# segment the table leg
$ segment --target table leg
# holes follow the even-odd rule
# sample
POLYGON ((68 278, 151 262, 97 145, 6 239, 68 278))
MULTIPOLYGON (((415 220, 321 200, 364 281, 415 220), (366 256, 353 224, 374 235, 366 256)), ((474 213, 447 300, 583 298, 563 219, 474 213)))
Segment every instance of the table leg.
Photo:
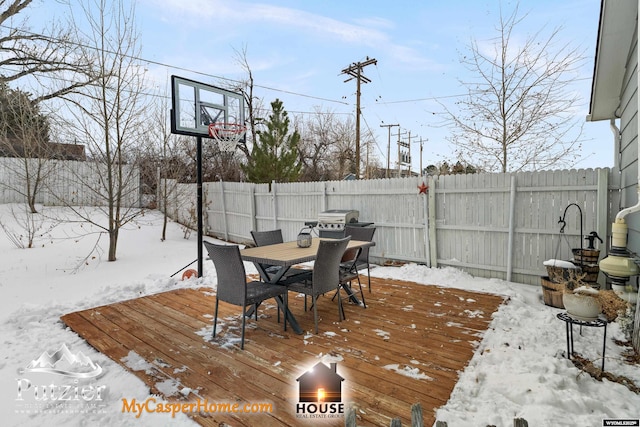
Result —
POLYGON ((299 335, 303 333, 303 332, 297 321, 295 317, 288 307, 284 302, 282 298, 278 296, 276 299, 279 307, 283 312, 286 317, 286 320, 293 329, 295 333, 299 335))
MULTIPOLYGON (((270 276, 268 272, 264 269, 262 265, 258 263, 254 263, 255 266, 260 276, 262 281, 266 283, 272 283, 277 284, 289 269, 289 267, 284 267, 280 268, 278 272, 274 276, 270 276)), ((291 313, 288 318, 290 321, 293 320, 292 327, 295 325, 294 330, 299 330, 301 331, 291 313)), ((254 313, 255 307, 251 306, 248 311, 247 309, 246 315, 249 317, 254 313)), ((280 307, 285 304, 281 301, 277 303, 280 307)), ((287 311, 283 310, 283 313, 289 313, 287 307, 287 311)), ((279 321, 279 316, 280 312, 278 312, 278 323, 279 321)), ((303 332, 296 332, 300 334, 303 332)), ((280 300, 277 297, 276 300, 280 300)))
POLYGON ((340 284, 340 285, 346 292, 349 297, 349 300, 354 303, 358 305, 360 305, 361 304, 357 297, 356 297, 355 293, 350 285, 351 284, 342 283, 344 284, 340 284))

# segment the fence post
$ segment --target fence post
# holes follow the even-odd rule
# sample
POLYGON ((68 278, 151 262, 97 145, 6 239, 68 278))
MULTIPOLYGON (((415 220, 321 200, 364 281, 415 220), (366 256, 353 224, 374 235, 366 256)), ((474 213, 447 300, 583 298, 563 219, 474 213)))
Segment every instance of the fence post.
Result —
POLYGON ((431 266, 430 251, 430 235, 429 230, 430 218, 429 213, 430 211, 428 207, 429 202, 428 198, 428 194, 421 195, 419 192, 418 197, 422 197, 423 205, 424 227, 424 235, 425 243, 424 241, 425 251, 425 264, 429 267, 431 266))
POLYGON ((515 418, 514 421, 514 427, 528 427, 528 423, 525 419, 519 418, 515 418))
POLYGON ((515 213, 516 191, 516 177, 512 174, 510 178, 510 192, 509 215, 508 245, 507 262, 506 281, 511 281, 512 277, 513 263, 513 253, 514 249, 513 245, 514 241, 515 223, 515 213))
POLYGON ((394 418, 391 420, 390 427, 402 427, 402 423, 400 418, 394 418))
POLYGON ((411 422, 412 422, 411 426, 414 427, 424 427, 423 414, 422 408, 420 403, 416 403, 412 405, 411 410, 411 422))
POLYGON ((436 239, 437 235, 436 220, 436 182, 434 176, 429 176, 428 183, 429 189, 427 192, 429 199, 428 207, 429 215, 428 219, 429 225, 429 253, 430 261, 428 266, 434 268, 438 267, 437 258, 437 243, 436 239))
MULTIPOLYGON (((250 189, 250 205, 251 213, 250 211, 251 219, 251 223, 252 227, 251 230, 257 230, 256 205, 255 184, 251 184, 250 189)), ((246 236, 249 238, 252 236, 246 236)))
POLYGON ((222 211, 224 230, 225 240, 229 242, 229 235, 227 219, 226 207, 225 200, 224 183, 221 177, 220 179, 220 185, 221 201, 222 211))
POLYGON ((277 208, 277 202, 276 185, 276 181, 272 179, 271 186, 272 197, 273 217, 273 228, 276 229, 278 228, 278 222, 277 217, 278 219, 277 208))

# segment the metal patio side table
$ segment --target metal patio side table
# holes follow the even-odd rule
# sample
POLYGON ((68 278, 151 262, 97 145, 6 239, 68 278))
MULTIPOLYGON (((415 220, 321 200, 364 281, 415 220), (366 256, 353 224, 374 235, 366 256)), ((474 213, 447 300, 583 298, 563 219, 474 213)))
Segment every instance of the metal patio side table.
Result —
POLYGON ((604 328, 602 356, 602 372, 604 372, 605 362, 606 338, 608 321, 599 317, 599 318, 592 320, 582 320, 571 317, 567 312, 557 313, 557 318, 565 322, 566 328, 567 352, 567 358, 570 359, 574 352, 573 327, 574 323, 582 328, 583 326, 588 327, 604 328))

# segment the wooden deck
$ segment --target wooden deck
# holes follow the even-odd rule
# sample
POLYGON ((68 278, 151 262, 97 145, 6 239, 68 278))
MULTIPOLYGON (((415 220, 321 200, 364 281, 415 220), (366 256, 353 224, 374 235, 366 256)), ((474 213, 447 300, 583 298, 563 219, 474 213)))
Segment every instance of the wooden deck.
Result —
MULTIPOLYGON (((368 309, 345 302, 347 320, 339 323, 336 304, 329 296, 319 299, 320 333, 299 335, 282 331, 282 323, 277 323, 275 303, 260 306, 258 322, 247 320, 245 350, 229 344, 231 336, 239 337, 240 309, 221 302, 218 336, 210 343, 215 296, 211 289, 181 289, 63 315, 61 320, 96 348, 143 380, 154 393, 163 394, 168 401, 191 403, 205 400, 209 403, 271 403, 273 410, 269 413, 252 414, 234 413, 194 413, 192 418, 201 425, 266 426, 317 425, 320 419, 296 417, 298 399, 298 378, 318 362, 337 362, 337 372, 342 378, 342 402, 357 407, 358 426, 389 426, 391 418, 400 417, 404 425, 410 425, 411 404, 422 403, 425 425, 433 425, 435 410, 447 401, 460 373, 468 363, 494 312, 505 299, 497 296, 386 279, 372 278, 372 294, 365 289, 368 309), (125 360, 133 351, 151 365, 153 369, 133 370, 125 360), (166 393, 166 385, 172 382, 193 391, 187 396, 166 393)), ((289 295, 289 304, 304 331, 313 331, 313 311, 304 312, 302 296, 289 295)), ((344 425, 344 417, 321 420, 321 425, 344 425)))

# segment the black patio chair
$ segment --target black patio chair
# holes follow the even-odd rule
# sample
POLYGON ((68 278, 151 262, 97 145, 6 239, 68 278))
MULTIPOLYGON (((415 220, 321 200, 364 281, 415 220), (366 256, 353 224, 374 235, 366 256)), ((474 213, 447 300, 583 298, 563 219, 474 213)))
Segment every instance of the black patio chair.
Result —
MULTIPOLYGON (((350 236, 354 240, 365 241, 372 242, 376 227, 351 227, 347 225, 345 228, 345 235, 350 236)), ((367 271, 369 292, 371 292, 370 264, 369 261, 369 247, 364 247, 360 253, 357 260, 357 269, 360 270, 366 267, 367 271)))
POLYGON ((346 250, 341 260, 339 271, 339 280, 340 286, 339 290, 344 290, 347 294, 348 298, 355 303, 360 304, 366 309, 366 303, 358 271, 357 264, 358 259, 363 248, 351 248, 346 250), (352 281, 357 280, 359 286, 361 301, 358 300, 352 288, 352 281))
MULTIPOLYGON (((284 306, 286 308, 288 295, 286 286, 276 285, 258 281, 247 282, 245 268, 237 245, 220 245, 207 242, 203 242, 210 258, 214 263, 217 275, 217 286, 212 340, 216 335, 219 300, 242 307, 242 328, 241 349, 244 349, 245 328, 246 318, 245 310, 247 306, 254 306, 255 317, 256 321, 258 306, 264 301, 271 298, 282 297, 284 306)), ((286 331, 286 316, 284 316, 284 328, 286 331)))
MULTIPOLYGON (((289 284, 288 290, 305 294, 305 312, 307 307, 306 300, 307 295, 311 297, 311 301, 314 313, 314 319, 315 333, 318 334, 318 325, 317 302, 318 297, 326 293, 339 290, 340 284, 340 277, 339 270, 340 262, 351 237, 346 237, 342 239, 332 239, 320 241, 316 259, 314 265, 311 279, 300 282, 289 284)), ((339 319, 343 321, 344 315, 340 293, 338 293, 338 305, 339 319)))
MULTIPOLYGON (((276 230, 260 231, 251 231, 251 235, 256 246, 265 246, 274 244, 283 243, 283 237, 281 229, 274 229, 276 230)), ((292 282, 304 280, 311 277, 311 270, 299 268, 291 267, 287 271, 279 283, 286 284, 292 282)), ((273 275, 277 273, 281 266, 260 264, 261 266, 268 274, 273 275)))

